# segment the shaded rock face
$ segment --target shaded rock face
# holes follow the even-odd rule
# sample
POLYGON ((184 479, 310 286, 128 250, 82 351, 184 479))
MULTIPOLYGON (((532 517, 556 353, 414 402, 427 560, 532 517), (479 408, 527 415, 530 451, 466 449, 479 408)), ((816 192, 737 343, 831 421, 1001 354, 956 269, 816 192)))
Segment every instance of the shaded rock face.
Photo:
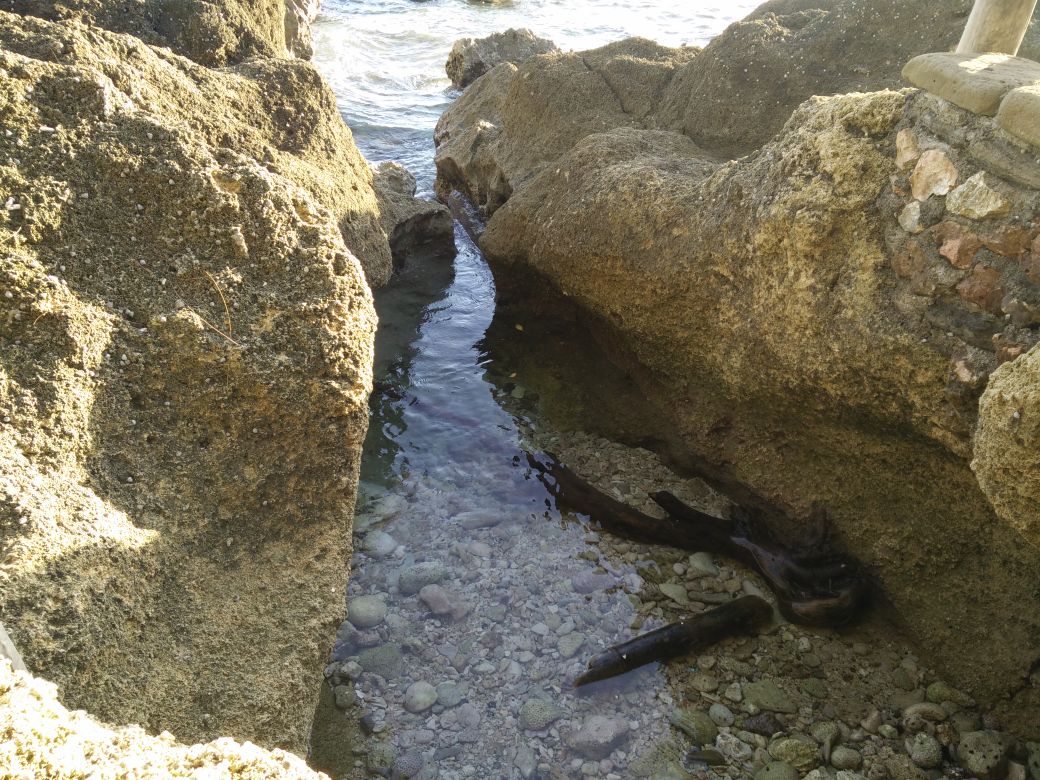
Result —
POLYGON ((453 257, 455 253, 454 228, 450 210, 438 202, 415 198, 417 186, 415 177, 402 166, 394 162, 388 161, 380 164, 375 170, 373 185, 380 205, 381 223, 388 237, 393 258, 396 264, 403 262, 408 256, 418 252, 443 257, 453 257))
POLYGON ((257 61, 217 72, 127 37, 72 22, 57 23, 0 13, 0 189, 9 199, 0 205, 0 617, 31 670, 58 684, 66 704, 112 722, 135 723, 191 741, 225 735, 302 752, 323 659, 343 613, 342 587, 349 560, 349 525, 367 416, 375 316, 361 265, 342 237, 390 255, 377 220, 368 169, 339 123, 331 97, 310 65, 291 61, 257 61))
POLYGON ((0 756, 0 771, 6 777, 45 777, 62 780, 93 775, 120 777, 132 776, 144 780, 163 780, 167 778, 195 778, 212 771, 216 776, 238 778, 283 778, 287 780, 320 780, 326 776, 310 770, 300 758, 279 750, 267 751, 251 744, 241 744, 225 737, 207 744, 189 746, 179 743, 170 733, 152 737, 138 727, 111 727, 80 711, 69 711, 60 702, 54 685, 22 672, 14 672, 6 661, 0 659, 0 731, 4 736, 5 749, 0 756))
POLYGON ((1037 660, 1040 602, 1034 583, 1040 548, 1027 544, 995 513, 969 466, 980 396, 995 366, 1028 351, 1038 340, 1032 324, 1040 287, 1029 275, 1036 221, 1035 160, 991 123, 918 93, 885 91, 807 100, 771 142, 742 159, 726 162, 682 133, 658 129, 639 101, 671 89, 683 68, 697 68, 707 50, 686 64, 637 40, 577 55, 538 58, 519 67, 501 65, 471 87, 443 117, 438 130, 439 192, 462 189, 492 214, 480 244, 495 269, 498 295, 507 306, 524 299, 543 306, 547 288, 561 292, 665 416, 660 430, 641 434, 664 441, 679 435, 687 462, 738 492, 750 492, 794 518, 807 517, 814 501, 827 508, 848 548, 873 567, 909 633, 927 657, 973 694, 1002 708, 1014 729, 1040 734, 1035 688, 1025 681, 1037 660), (913 190, 909 177, 924 154, 947 174, 942 186, 913 190), (630 76, 614 90, 608 74, 624 66, 630 76))
POLYGON ((114 31, 128 33, 154 45, 170 47, 176 52, 203 64, 220 67, 240 62, 251 57, 282 57, 288 54, 306 59, 311 56, 310 25, 319 12, 320 0, 136 0, 118 3, 93 0, 0 0, 0 10, 39 17, 54 21, 76 19, 114 31))
POLYGON ((463 89, 492 68, 505 62, 520 63, 536 55, 559 52, 558 47, 550 40, 536 36, 533 32, 527 29, 510 29, 481 39, 463 38, 454 43, 445 67, 448 76, 456 88, 463 89))

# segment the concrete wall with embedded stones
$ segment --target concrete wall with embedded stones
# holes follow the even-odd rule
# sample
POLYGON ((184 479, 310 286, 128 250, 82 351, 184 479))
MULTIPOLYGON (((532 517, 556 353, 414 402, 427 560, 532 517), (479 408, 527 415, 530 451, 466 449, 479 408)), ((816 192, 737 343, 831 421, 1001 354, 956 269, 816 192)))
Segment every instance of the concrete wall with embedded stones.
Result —
POLYGON ((951 360, 947 397, 958 419, 953 427, 967 434, 973 429, 980 396, 991 373, 999 365, 1026 353, 1040 338, 1040 159, 1040 151, 1004 132, 991 118, 973 114, 923 91, 910 99, 897 146, 890 184, 880 196, 881 211, 892 214, 886 233, 891 268, 897 280, 896 300, 905 309, 917 311, 938 333, 959 338, 965 345, 951 360))

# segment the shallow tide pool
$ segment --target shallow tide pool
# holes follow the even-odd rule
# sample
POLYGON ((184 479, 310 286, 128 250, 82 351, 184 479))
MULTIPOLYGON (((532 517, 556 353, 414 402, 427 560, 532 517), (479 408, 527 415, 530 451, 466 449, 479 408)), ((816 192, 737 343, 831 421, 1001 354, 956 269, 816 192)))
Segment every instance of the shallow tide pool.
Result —
MULTIPOLYGON (((652 511, 646 492, 666 488, 710 511, 720 511, 724 502, 700 481, 677 478, 647 451, 629 449, 589 434, 553 431, 538 414, 546 399, 527 389, 512 363, 495 360, 494 344, 484 337, 495 314, 495 282, 479 250, 459 228, 455 261, 412 261, 376 297, 380 321, 371 426, 365 448, 348 599, 351 620, 341 628, 329 671, 340 710, 359 724, 364 743, 353 747, 356 776, 463 777, 644 777, 668 766, 702 770, 707 764, 681 754, 672 739, 676 697, 664 672, 653 667, 576 692, 567 684, 593 653, 688 611, 738 591, 757 587, 745 575, 701 557, 628 543, 598 534, 583 518, 557 512, 544 487, 527 469, 525 452, 551 449, 608 493, 652 511)), ((433 191, 433 125, 454 95, 442 69, 453 40, 523 25, 569 49, 587 48, 637 34, 669 44, 703 44, 754 4, 519 0, 507 5, 483 5, 454 0, 327 1, 315 30, 317 65, 330 80, 360 148, 370 161, 396 160, 416 174, 422 193, 433 191)))

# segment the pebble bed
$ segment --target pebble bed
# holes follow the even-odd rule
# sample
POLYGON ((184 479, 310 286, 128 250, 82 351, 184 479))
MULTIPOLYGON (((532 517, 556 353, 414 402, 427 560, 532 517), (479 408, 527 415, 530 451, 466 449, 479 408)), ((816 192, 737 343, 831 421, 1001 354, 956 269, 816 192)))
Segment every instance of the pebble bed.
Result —
MULTIPOLYGON (((450 464, 439 473, 406 476, 388 491, 373 488, 362 497, 355 529, 357 553, 348 594, 349 622, 342 627, 327 675, 340 708, 359 720, 368 742, 355 748, 357 768, 372 777, 479 778, 802 778, 1040 778, 1040 746, 1019 743, 964 695, 939 679, 905 648, 866 629, 841 632, 805 629, 782 621, 758 637, 724 641, 703 655, 648 668, 574 692, 568 685, 591 655, 610 645, 747 592, 763 596, 764 586, 754 573, 712 556, 626 542, 594 530, 581 518, 561 514, 539 502, 534 488, 512 504, 480 485, 497 484, 491 475, 469 474, 469 488, 459 491, 459 475, 450 464)), ((547 435, 522 426, 526 449, 551 451, 597 487, 649 513, 658 511, 646 494, 663 488, 705 511, 721 515, 728 503, 701 480, 679 478, 647 450, 633 449, 585 434, 547 435)))

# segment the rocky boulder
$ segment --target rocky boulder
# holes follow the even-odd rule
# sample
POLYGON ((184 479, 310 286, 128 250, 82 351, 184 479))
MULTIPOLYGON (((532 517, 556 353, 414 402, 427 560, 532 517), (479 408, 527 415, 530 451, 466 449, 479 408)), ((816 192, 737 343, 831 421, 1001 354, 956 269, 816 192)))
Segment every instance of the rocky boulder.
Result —
MULTIPOLYGON (((1034 688, 1021 685, 1035 664, 1040 608, 1034 586, 1040 548, 1026 544, 992 508, 968 465, 981 393, 995 367, 1035 345, 1040 286, 1027 275, 1030 241, 1039 231, 1031 177, 1040 174, 1027 152, 983 121, 919 93, 886 91, 808 99, 789 118, 773 140, 745 158, 726 162, 680 127, 661 130, 655 99, 673 89, 684 68, 700 68, 708 50, 683 63, 680 54, 631 42, 577 55, 564 55, 496 68, 465 93, 438 126, 439 192, 462 189, 492 214, 480 244, 495 269, 498 294, 507 306, 522 300, 545 309, 547 288, 560 292, 560 309, 590 325, 603 345, 661 412, 660 430, 631 432, 640 439, 681 440, 683 460, 732 490, 780 510, 776 523, 794 533, 815 502, 826 508, 846 545, 874 569, 907 630, 929 660, 977 698, 1003 706, 1023 733, 1040 733, 1034 688), (942 189, 916 193, 910 180, 917 164, 947 172, 942 189)), ((742 110, 715 103, 721 121, 742 129, 742 110)))
POLYGON ((389 239, 391 251, 395 263, 401 262, 408 256, 417 252, 450 257, 455 255, 454 226, 450 211, 447 207, 437 202, 416 198, 417 185, 415 177, 401 165, 389 161, 381 163, 375 170, 373 184, 380 206, 381 224, 389 239))
POLYGON ((343 583, 349 560, 349 529, 370 390, 375 314, 356 251, 390 267, 369 174, 316 71, 297 60, 258 60, 217 72, 129 37, 82 25, 0 13, 0 193, 0 542, 0 618, 31 671, 58 684, 65 704, 114 723, 134 723, 193 742, 223 735, 303 752, 324 658, 343 615, 343 583))
POLYGON ((669 49, 646 39, 633 38, 588 52, 530 59, 519 68, 511 62, 498 65, 462 95, 441 118, 435 131, 438 193, 444 200, 453 188, 463 192, 489 214, 508 199, 516 186, 557 160, 585 136, 612 128, 645 126, 675 73, 696 54, 696 49, 669 49))
POLYGON ((320 0, 132 0, 118 4, 101 0, 0 0, 0 10, 43 18, 51 21, 78 20, 113 31, 128 33, 150 44, 172 48, 176 52, 203 64, 220 67, 241 62, 250 57, 283 57, 288 55, 309 58, 312 52, 310 25, 319 12, 320 0))
POLYGON ((462 89, 496 66, 505 62, 520 63, 536 55, 560 52, 558 48, 551 40, 538 37, 530 29, 510 29, 481 39, 461 38, 454 43, 445 67, 448 76, 456 88, 462 89))
MULTIPOLYGON (((721 157, 736 157, 753 151, 779 132, 796 107, 813 96, 903 87, 900 70, 909 59, 925 52, 949 50, 956 45, 972 4, 971 0, 925 0, 910 8, 897 0, 773 0, 730 27, 701 50, 695 47, 672 49, 636 38, 593 50, 496 66, 477 88, 470 88, 445 114, 437 130, 440 185, 467 191, 473 201, 494 210, 517 184, 515 178, 554 161, 587 134, 623 125, 672 130, 686 135, 708 153, 721 157)), ((1033 23, 1022 49, 1023 57, 1040 56, 1040 22, 1033 23)))
POLYGON ((179 742, 168 732, 153 737, 138 727, 113 727, 97 721, 85 712, 68 710, 60 702, 54 685, 13 669, 0 659, 0 733, 3 737, 4 750, 0 752, 0 774, 6 777, 70 778, 88 776, 134 777, 143 780, 213 776, 236 778, 280 778, 284 780, 321 780, 327 776, 311 771, 301 758, 279 750, 268 751, 251 744, 224 738, 206 744, 189 746, 179 742))
POLYGON ((1028 543, 1040 548, 1040 463, 1040 349, 1035 347, 1026 355, 1003 365, 994 372, 980 401, 978 428, 974 440, 974 457, 972 465, 981 486, 997 513, 1022 535, 1028 543))

